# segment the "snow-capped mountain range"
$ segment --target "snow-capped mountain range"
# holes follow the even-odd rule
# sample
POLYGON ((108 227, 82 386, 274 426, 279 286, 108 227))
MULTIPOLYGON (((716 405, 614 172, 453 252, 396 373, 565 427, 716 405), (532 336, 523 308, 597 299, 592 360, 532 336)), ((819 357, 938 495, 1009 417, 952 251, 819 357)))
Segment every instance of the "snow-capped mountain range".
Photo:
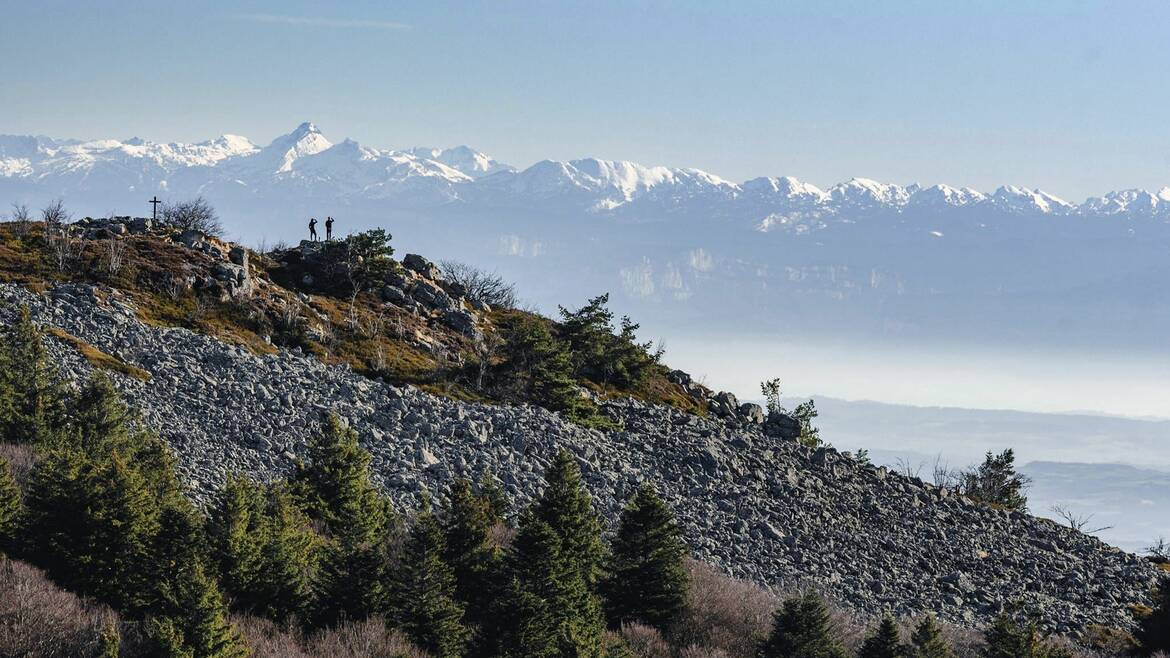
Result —
POLYGON ((956 209, 988 209, 1014 215, 1124 216, 1136 219, 1170 220, 1170 186, 1157 191, 1122 190, 1075 205, 1042 191, 1006 185, 989 194, 967 188, 889 184, 858 177, 824 190, 791 177, 757 178, 739 184, 697 169, 681 169, 591 158, 563 162, 544 160, 520 171, 466 146, 445 149, 424 147, 396 150, 374 149, 349 140, 333 143, 313 124, 306 122, 262 147, 242 136, 228 135, 196 144, 156 143, 140 139, 83 141, 33 136, 0 136, 0 186, 17 194, 50 193, 67 197, 99 195, 115 204, 120 194, 134 198, 146 194, 238 194, 245 188, 250 195, 325 195, 352 201, 389 200, 415 209, 453 204, 475 208, 526 207, 549 211, 656 218, 689 214, 736 220, 763 231, 794 225, 824 225, 826 218, 862 213, 945 212, 956 209))

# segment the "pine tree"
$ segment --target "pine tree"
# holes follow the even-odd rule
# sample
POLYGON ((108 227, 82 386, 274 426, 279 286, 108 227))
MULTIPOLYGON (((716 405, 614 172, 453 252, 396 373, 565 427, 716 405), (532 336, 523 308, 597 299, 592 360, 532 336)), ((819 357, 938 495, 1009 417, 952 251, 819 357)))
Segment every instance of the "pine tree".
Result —
POLYGON ((954 652, 949 642, 942 636, 941 629, 933 616, 928 614, 924 616, 916 628, 912 636, 910 645, 907 649, 908 658, 954 658, 954 652))
POLYGON ((388 601, 386 582, 386 545, 394 520, 387 500, 380 496, 370 481, 370 454, 358 446, 356 433, 350 428, 343 427, 337 417, 331 416, 310 444, 310 463, 299 470, 292 483, 294 495, 309 515, 325 525, 327 540, 314 587, 316 593, 317 623, 329 625, 343 619, 359 620, 383 611, 388 601))
POLYGON ((49 441, 64 425, 65 414, 64 407, 65 393, 56 369, 49 362, 41 331, 32 321, 28 307, 22 307, 15 324, 0 335, 0 439, 8 442, 29 444, 49 441))
POLYGON ((517 534, 510 548, 508 559, 509 580, 505 595, 498 604, 495 617, 508 622, 502 632, 500 654, 512 658, 551 658, 563 655, 574 655, 571 639, 574 634, 573 625, 579 621, 572 589, 582 587, 568 560, 563 556, 560 537, 546 524, 527 512, 521 520, 517 534))
POLYGON ((1010 510, 1027 511, 1027 499, 1024 493, 1030 482, 1028 477, 1016 472, 1014 466, 1014 450, 1006 449, 997 456, 990 451, 986 453, 985 461, 976 469, 963 475, 963 493, 978 501, 1010 510))
POLYGON ((858 653, 858 658, 903 658, 904 650, 897 625, 894 619, 888 615, 883 617, 879 624, 864 640, 858 653))
POLYGON ((584 486, 575 460, 568 452, 561 450, 546 471, 546 487, 540 499, 534 503, 532 519, 548 526, 559 540, 559 562, 560 596, 556 601, 557 609, 562 610, 566 620, 562 628, 569 644, 578 655, 597 656, 602 652, 604 627, 600 603, 595 591, 604 557, 600 521, 592 505, 592 500, 584 486))
POLYGON ((571 419, 580 421, 590 419, 596 412, 595 405, 581 396, 573 372, 573 366, 566 345, 552 334, 545 320, 521 315, 504 326, 505 340, 502 348, 503 360, 494 369, 493 380, 501 383, 507 395, 521 400, 530 401, 552 410, 562 412, 571 419))
POLYGON ((151 545, 151 578, 154 596, 149 609, 158 626, 167 631, 163 636, 168 640, 168 650, 195 658, 243 658, 248 652, 242 640, 227 619, 227 610, 214 579, 208 576, 204 559, 206 549, 202 523, 194 509, 187 505, 172 505, 161 512, 158 530, 151 545))
POLYGON ((21 510, 21 492, 13 477, 9 463, 6 459, 0 457, 0 553, 11 551, 15 546, 17 524, 21 510))
POLYGON ((784 601, 774 616, 772 632, 760 647, 760 658, 846 658, 846 651, 833 632, 828 610, 822 598, 812 590, 784 601))
POLYGON ((71 423, 75 436, 70 438, 78 442, 81 449, 91 454, 95 454, 100 451, 125 450, 130 447, 132 428, 130 424, 132 415, 128 407, 124 404, 109 378, 100 372, 95 372, 78 393, 73 402, 71 423))
POLYGON ((617 534, 612 543, 608 574, 602 588, 610 625, 615 628, 628 621, 636 621, 650 625, 664 631, 676 618, 685 605, 688 586, 688 577, 684 564, 686 548, 681 539, 681 532, 672 512, 650 484, 641 486, 623 511, 617 534))
POLYGON ((480 486, 480 495, 487 503, 493 524, 506 522, 508 516, 509 504, 507 497, 499 481, 489 473, 484 476, 480 486))
POLYGON ((263 487, 239 476, 230 476, 220 492, 207 523, 212 562, 216 567, 223 588, 241 609, 253 610, 262 605, 260 579, 263 572, 262 553, 269 529, 264 516, 263 487))
POLYGON ((271 619, 283 622, 295 616, 302 616, 310 610, 312 599, 312 585, 320 560, 321 540, 312 529, 310 520, 295 504, 285 487, 277 485, 269 488, 266 507, 267 525, 266 539, 261 548, 261 568, 257 600, 264 602, 259 612, 271 619))
POLYGON ((1018 622, 1011 614, 1005 612, 996 617, 984 633, 986 645, 984 651, 985 658, 1070 658, 1071 654, 1068 650, 1047 640, 1041 633, 1035 621, 1018 622))
POLYGON ((451 658, 461 655, 469 637, 467 628, 463 625, 464 607, 456 597, 455 575, 444 559, 445 545, 442 527, 431 511, 429 501, 424 498, 423 505, 409 534, 396 578, 395 595, 395 617, 398 627, 419 647, 440 658, 451 658))
POLYGON ((480 613, 484 612, 497 593, 497 585, 494 581, 499 559, 499 550, 493 545, 491 534, 496 521, 491 502, 486 496, 474 494, 469 480, 459 479, 452 486, 442 515, 445 546, 444 559, 451 569, 454 576, 456 597, 466 606, 468 623, 477 623, 482 621, 480 613))
POLYGON ((562 552, 572 563, 582 582, 589 588, 596 586, 605 554, 600 520, 593 506, 592 499, 584 486, 579 468, 574 457, 562 448, 555 457, 545 473, 546 486, 534 509, 537 518, 547 524, 560 538, 562 552))

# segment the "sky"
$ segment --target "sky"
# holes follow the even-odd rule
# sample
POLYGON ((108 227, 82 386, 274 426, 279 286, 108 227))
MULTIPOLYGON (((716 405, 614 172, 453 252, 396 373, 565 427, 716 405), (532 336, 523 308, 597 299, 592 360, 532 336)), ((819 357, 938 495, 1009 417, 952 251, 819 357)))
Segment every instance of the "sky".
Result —
POLYGON ((1170 3, 1160 1, 941 2, 608 2, 262 2, 0 1, 0 133, 87 138, 142 137, 158 141, 197 141, 226 133, 244 134, 261 144, 311 119, 335 142, 346 136, 379 148, 468 144, 522 167, 544 158, 598 157, 703 169, 736 181, 762 175, 792 175, 825 187, 857 175, 896 183, 946 183, 991 190, 1004 182, 1042 188, 1074 201, 1120 188, 1170 185, 1170 85, 1166 84, 1170 3))

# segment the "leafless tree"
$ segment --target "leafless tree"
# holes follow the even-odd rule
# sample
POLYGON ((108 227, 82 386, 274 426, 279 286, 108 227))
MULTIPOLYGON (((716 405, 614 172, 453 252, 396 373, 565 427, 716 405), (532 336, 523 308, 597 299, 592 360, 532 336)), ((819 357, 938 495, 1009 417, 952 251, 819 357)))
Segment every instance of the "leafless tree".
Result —
POLYGON ((1088 527, 1094 515, 1093 514, 1083 515, 1076 514, 1068 508, 1058 504, 1049 508, 1052 512, 1065 521, 1068 526, 1073 529, 1088 534, 1092 534, 1110 529, 1114 526, 1104 526, 1093 528, 1088 527))
POLYGON ((23 203, 12 203, 12 221, 14 224, 14 229, 16 236, 22 238, 28 235, 31 228, 32 216, 28 206, 23 203))
POLYGON ((63 202, 59 198, 43 208, 41 212, 44 224, 45 236, 54 264, 59 272, 66 272, 81 254, 84 248, 84 242, 70 230, 69 221, 70 217, 64 206, 63 202))
POLYGON ((915 478, 919 477, 924 466, 923 462, 913 463, 910 459, 903 457, 898 457, 895 462, 895 471, 907 477, 915 478))
POLYGON ((451 260, 444 260, 440 265, 446 280, 461 285, 466 291, 467 296, 495 308, 515 308, 518 302, 515 285, 507 281, 496 272, 489 272, 468 264, 451 260))
POLYGON ((124 266, 127 249, 126 241, 113 236, 104 241, 102 256, 105 269, 110 273, 115 275, 119 273, 124 266))
POLYGON ((222 237, 223 227, 215 210, 201 195, 192 200, 171 204, 164 205, 162 213, 162 222, 166 225, 182 230, 192 230, 216 237, 222 237))
POLYGON ((1160 537, 1143 551, 1156 561, 1161 562, 1170 562, 1170 543, 1164 537, 1160 537))
POLYGON ((964 477, 962 471, 950 468, 948 464, 942 460, 942 455, 937 455, 932 470, 932 482, 937 486, 956 491, 961 490, 964 477))

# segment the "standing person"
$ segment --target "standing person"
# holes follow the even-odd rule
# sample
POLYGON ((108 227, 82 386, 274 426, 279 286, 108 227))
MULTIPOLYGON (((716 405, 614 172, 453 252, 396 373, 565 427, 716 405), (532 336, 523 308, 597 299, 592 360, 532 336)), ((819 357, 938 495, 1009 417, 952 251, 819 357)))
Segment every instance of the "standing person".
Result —
POLYGON ((331 241, 332 237, 332 229, 334 221, 331 216, 327 216, 327 219, 325 223, 326 235, 326 241, 331 241))
POLYGON ((311 218, 308 226, 309 228, 311 240, 315 242, 318 240, 318 236, 316 228, 317 222, 314 216, 313 218, 311 218))

